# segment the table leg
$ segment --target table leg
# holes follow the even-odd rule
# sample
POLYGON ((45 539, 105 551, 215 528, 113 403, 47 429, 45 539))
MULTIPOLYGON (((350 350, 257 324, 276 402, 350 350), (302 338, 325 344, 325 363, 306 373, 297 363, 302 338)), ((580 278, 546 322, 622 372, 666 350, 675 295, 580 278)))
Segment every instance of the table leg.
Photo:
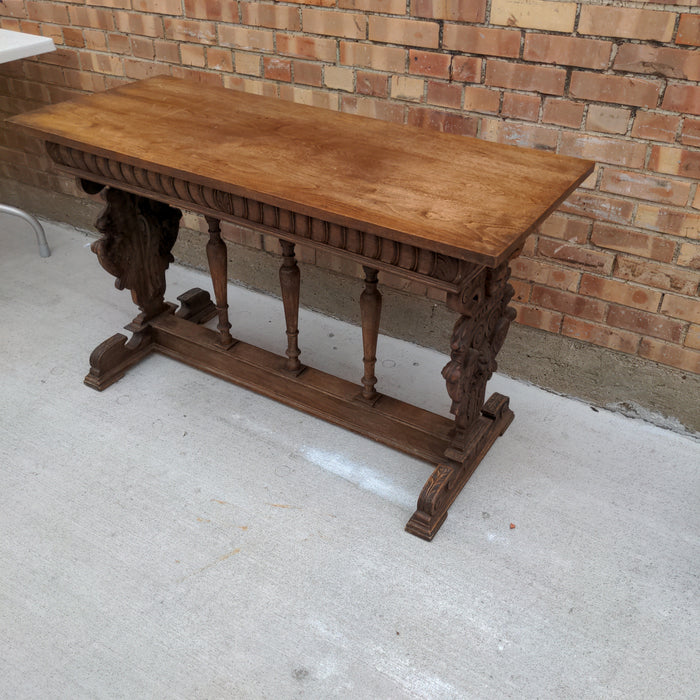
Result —
POLYGON ((360 297, 361 321, 362 328, 364 375, 362 379, 363 388, 361 396, 364 400, 372 402, 376 401, 379 395, 375 388, 377 381, 375 374, 376 358, 376 351, 379 329, 382 301, 382 296, 377 287, 377 280, 378 274, 377 270, 367 267, 363 267, 365 275, 365 288, 360 297))
POLYGON ((133 301, 141 311, 126 329, 133 331, 133 337, 129 340, 122 334, 116 334, 98 346, 90 357, 90 370, 84 382, 99 391, 121 378, 128 368, 146 356, 152 350, 152 339, 148 321, 163 313, 172 313, 174 307, 164 301, 165 287, 165 271, 173 260, 171 250, 177 237, 181 211, 165 204, 113 188, 107 188, 104 193, 106 205, 95 225, 102 236, 90 246, 103 268, 115 277, 115 286, 119 289, 130 289, 133 301))
POLYGON ((298 343, 298 319, 300 292, 300 273, 295 256, 295 244, 284 240, 280 240, 282 251, 283 261, 279 271, 280 284, 286 323, 287 344, 286 357, 287 355, 286 369, 291 372, 300 372, 303 368, 298 358, 300 354, 298 343))
POLYGON ((506 397, 496 393, 484 404, 486 384, 497 366, 495 358, 504 341, 515 312, 508 304, 513 295, 513 287, 508 283, 509 267, 505 264, 494 270, 485 270, 462 289, 460 294, 448 296, 448 306, 461 314, 454 327, 451 343, 451 357, 442 373, 446 381, 448 393, 452 400, 451 411, 455 417, 454 431, 443 462, 438 465, 424 486, 418 501, 418 508, 406 526, 407 531, 428 540, 432 539, 446 518, 448 509, 493 443, 506 429, 514 417, 506 397))
POLYGON ((215 218, 206 216, 210 237, 206 247, 208 260, 216 302, 216 309, 218 316, 218 328, 220 335, 220 344, 226 348, 231 347, 235 342, 230 332, 231 325, 228 315, 227 290, 227 248, 220 234, 220 221, 215 218))

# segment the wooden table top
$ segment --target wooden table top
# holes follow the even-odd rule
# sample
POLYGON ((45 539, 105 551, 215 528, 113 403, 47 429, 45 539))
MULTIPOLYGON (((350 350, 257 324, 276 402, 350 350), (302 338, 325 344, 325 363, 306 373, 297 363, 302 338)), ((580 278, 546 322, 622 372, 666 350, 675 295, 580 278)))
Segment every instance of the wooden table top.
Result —
POLYGON ((521 247, 525 239, 592 171, 594 162, 380 121, 168 77, 156 77, 19 115, 9 120, 42 138, 161 173, 176 176, 287 209, 493 267, 506 260, 521 247))

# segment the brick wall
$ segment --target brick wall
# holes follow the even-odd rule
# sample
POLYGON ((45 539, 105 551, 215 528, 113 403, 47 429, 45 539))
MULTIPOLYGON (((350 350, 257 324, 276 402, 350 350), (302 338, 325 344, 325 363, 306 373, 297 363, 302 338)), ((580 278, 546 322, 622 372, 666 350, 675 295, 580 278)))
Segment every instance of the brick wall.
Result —
MULTIPOLYGON (((288 2, 216 2, 212 0, 5 0, 0 6, 0 26, 53 37, 58 52, 0 67, 0 108, 4 116, 162 72, 376 118, 595 159, 597 170, 528 243, 513 269, 519 323, 700 374, 700 84, 700 0, 607 3, 546 0, 292 0, 288 2)), ((3 130, 0 145, 0 177, 75 195, 74 183, 52 173, 38 144, 3 130)), ((228 236, 244 245, 266 247, 264 239, 228 229, 228 236)), ((334 260, 319 257, 317 263, 333 268, 334 260)), ((385 275, 385 284, 401 286, 402 282, 385 275)), ((340 266, 341 271, 355 274, 353 266, 340 266)))

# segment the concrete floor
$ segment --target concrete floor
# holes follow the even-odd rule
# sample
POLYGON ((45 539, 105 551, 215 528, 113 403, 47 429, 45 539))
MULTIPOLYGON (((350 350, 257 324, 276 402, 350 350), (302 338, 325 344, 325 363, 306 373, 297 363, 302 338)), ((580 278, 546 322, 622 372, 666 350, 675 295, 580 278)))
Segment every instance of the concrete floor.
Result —
MULTIPOLYGON (((90 349, 125 325, 135 312, 127 292, 118 292, 89 249, 90 238, 70 228, 46 225, 53 256, 40 259, 27 224, 11 217, 0 218, 0 302, 5 320, 0 343, 0 692, 2 698, 532 698, 700 698, 698 575, 700 556, 700 442, 499 376, 492 380, 493 389, 510 395, 517 419, 490 452, 453 507, 437 539, 428 544, 402 531, 431 468, 420 462, 167 359, 152 356, 102 394, 82 385, 90 349)), ((438 378, 445 356, 383 337, 378 351, 383 391, 443 413, 449 407, 438 378)), ((305 362, 351 379, 361 375, 359 329, 310 312, 301 314, 301 345, 305 362)), ((231 286, 232 319, 236 336, 281 353, 285 345, 280 301, 231 286)), ((209 286, 202 274, 174 266, 168 273, 170 300, 191 286, 209 286)))

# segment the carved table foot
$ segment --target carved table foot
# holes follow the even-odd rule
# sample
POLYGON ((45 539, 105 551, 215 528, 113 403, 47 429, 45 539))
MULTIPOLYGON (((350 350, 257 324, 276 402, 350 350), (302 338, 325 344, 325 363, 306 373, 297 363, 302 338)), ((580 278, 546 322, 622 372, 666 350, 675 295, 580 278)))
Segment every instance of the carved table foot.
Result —
POLYGON ((406 531, 428 541, 432 540, 446 518, 448 510, 496 439, 503 434, 515 416, 509 406, 508 398, 499 394, 493 394, 484 406, 478 419, 472 423, 466 442, 466 447, 462 455, 449 451, 452 455, 461 457, 460 462, 449 458, 437 466, 423 488, 418 501, 417 509, 406 525, 406 531))
POLYGON ((153 340, 150 328, 146 327, 142 330, 135 332, 130 340, 119 332, 97 346, 90 356, 90 370, 83 381, 86 385, 99 391, 103 390, 123 377, 126 371, 149 354, 153 348, 153 340))
POLYGON ((176 316, 202 325, 217 315, 217 311, 216 307, 212 301, 208 292, 199 288, 193 288, 177 297, 181 304, 180 308, 175 312, 176 316))

